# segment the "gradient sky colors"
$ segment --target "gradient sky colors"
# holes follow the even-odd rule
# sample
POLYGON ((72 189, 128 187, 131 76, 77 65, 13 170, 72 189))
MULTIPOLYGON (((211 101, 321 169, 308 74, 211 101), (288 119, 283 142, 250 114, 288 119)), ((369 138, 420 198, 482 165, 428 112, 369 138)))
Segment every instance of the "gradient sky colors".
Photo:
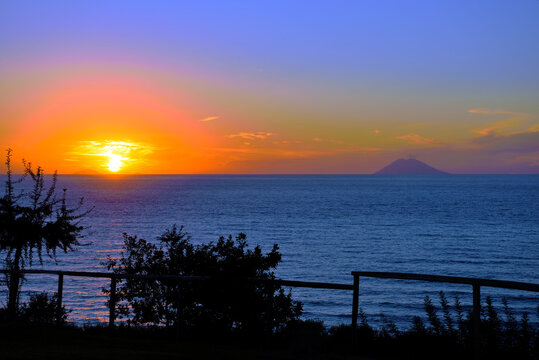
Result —
POLYGON ((372 173, 395 159, 412 154, 435 167, 454 173, 539 173, 539 1, 297 1, 31 1, 1 1, 0 7, 0 147, 12 147, 16 158, 22 157, 62 173, 108 173, 113 158, 120 173, 372 173))

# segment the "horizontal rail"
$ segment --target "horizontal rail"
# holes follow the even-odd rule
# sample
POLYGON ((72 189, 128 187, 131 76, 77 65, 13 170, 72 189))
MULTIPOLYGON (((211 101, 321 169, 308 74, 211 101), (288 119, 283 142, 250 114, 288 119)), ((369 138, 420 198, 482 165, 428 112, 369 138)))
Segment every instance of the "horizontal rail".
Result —
MULTIPOLYGON (((376 272, 354 271, 350 274, 364 277, 383 278, 388 279, 411 280, 432 282, 449 283, 472 285, 476 285, 488 287, 503 288, 536 292, 539 292, 539 284, 511 281, 463 277, 422 274, 390 272, 376 272)), ((30 269, 28 270, 21 270, 22 273, 31 274, 59 275, 80 277, 130 279, 140 279, 157 280, 161 279, 180 280, 210 280, 209 276, 172 275, 132 274, 121 274, 105 272, 73 271, 30 269)), ((294 287, 315 288, 347 290, 353 290, 354 286, 350 284, 319 282, 289 280, 277 279, 269 279, 247 278, 251 281, 269 281, 277 283, 284 286, 294 287)), ((6 273, 10 270, 2 269, 0 273, 6 273)))
MULTIPOLYGON (((75 271, 71 271, 49 270, 41 270, 32 269, 28 270, 22 270, 19 272, 26 274, 37 274, 54 275, 77 276, 83 277, 102 278, 110 278, 114 277, 114 273, 100 272, 95 272, 75 271)), ((8 270, 2 270, 2 272, 7 273, 10 271, 8 270)))
POLYGON ((349 284, 330 283, 324 282, 299 281, 293 280, 271 279, 266 279, 248 278, 248 280, 255 281, 267 282, 271 282, 275 283, 279 285, 290 287, 316 288, 326 289, 349 290, 353 290, 353 285, 349 284))
MULTIPOLYGON (((107 272, 98 272, 76 271, 50 270, 37 270, 33 269, 31 270, 21 270, 20 273, 32 274, 59 275, 81 277, 103 278, 130 279, 134 278, 141 279, 146 279, 150 280, 154 279, 166 279, 189 280, 206 280, 210 278, 206 276, 196 276, 176 275, 172 275, 130 274, 119 274, 107 272)), ((1 270, 0 272, 6 273, 10 270, 1 270)))
MULTIPOLYGON (((107 272, 68 271, 32 269, 33 270, 21 270, 20 273, 31 274, 60 275, 67 276, 84 277, 116 279, 137 279, 158 280, 162 279, 179 280, 187 281, 192 280, 208 280, 212 278, 208 276, 167 275, 155 275, 147 274, 143 275, 139 274, 119 274, 107 272)), ((299 281, 292 280, 272 279, 247 278, 248 281, 271 282, 281 285, 292 287, 317 288, 327 289, 348 290, 353 290, 353 285, 345 284, 321 282, 299 281)), ((0 270, 0 272, 6 273, 10 270, 0 270)), ((229 280, 235 280, 237 279, 229 278, 229 280)), ((240 277, 238 280, 242 280, 240 277)))
POLYGON ((356 276, 367 277, 405 280, 414 280, 432 282, 463 284, 490 287, 512 289, 536 292, 539 292, 539 284, 511 281, 476 278, 449 276, 445 276, 421 274, 390 272, 373 272, 353 271, 352 275, 356 276))

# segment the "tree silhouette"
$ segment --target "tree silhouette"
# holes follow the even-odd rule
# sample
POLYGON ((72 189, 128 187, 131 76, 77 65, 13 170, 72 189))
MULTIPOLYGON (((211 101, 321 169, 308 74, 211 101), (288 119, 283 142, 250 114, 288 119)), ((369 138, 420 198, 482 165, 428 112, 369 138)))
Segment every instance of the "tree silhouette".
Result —
POLYGON ((173 325, 193 333, 216 334, 239 333, 255 335, 265 332, 272 332, 281 328, 290 321, 298 319, 302 311, 302 304, 296 301, 280 285, 272 283, 276 276, 273 271, 281 260, 281 255, 276 244, 268 253, 264 254, 259 246, 249 249, 245 234, 241 233, 236 236, 220 237, 217 242, 194 244, 188 234, 184 232, 182 227, 173 226, 159 237, 157 242, 150 242, 138 237, 124 234, 124 249, 119 258, 109 258, 105 265, 117 274, 140 275, 150 274, 159 275, 208 276, 206 281, 189 281, 179 282, 173 279, 148 280, 135 277, 129 277, 120 282, 117 291, 117 298, 125 304, 117 307, 118 316, 130 318, 128 322, 137 325, 156 325, 168 327, 173 325), (248 281, 255 277, 262 281, 248 281))
POLYGON ((23 160, 24 173, 18 179, 14 179, 11 166, 12 150, 8 148, 5 162, 7 178, 5 182, 5 193, 0 199, 0 251, 6 251, 5 263, 8 270, 7 281, 9 289, 8 306, 8 313, 10 317, 15 317, 18 306, 18 298, 20 283, 23 278, 20 272, 27 264, 31 265, 35 253, 37 253, 39 262, 43 263, 43 251, 55 261, 57 249, 67 252, 74 249, 74 246, 80 245, 79 241, 83 227, 79 223, 80 218, 88 214, 91 210, 81 211, 83 204, 82 197, 75 208, 68 208, 66 201, 66 189, 64 189, 60 198, 56 197, 57 172, 53 173, 49 186, 45 184, 45 173, 41 167, 33 168, 32 164, 23 160), (25 190, 23 184, 28 178, 31 185, 25 190))

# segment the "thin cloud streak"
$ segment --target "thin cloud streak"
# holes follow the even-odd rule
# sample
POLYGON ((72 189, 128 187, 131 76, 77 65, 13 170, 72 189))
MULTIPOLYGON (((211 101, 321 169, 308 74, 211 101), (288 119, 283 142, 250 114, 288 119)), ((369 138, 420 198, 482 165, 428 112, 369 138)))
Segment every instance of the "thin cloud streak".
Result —
POLYGON ((218 116, 211 116, 207 117, 199 120, 202 122, 205 122, 217 120, 221 117, 218 116))
POLYGON ((351 153, 362 153, 377 152, 382 150, 382 148, 372 147, 357 147, 325 150, 296 149, 298 150, 289 149, 291 150, 271 148, 228 148, 213 148, 212 151, 223 153, 235 153, 268 155, 274 157, 296 157, 300 158, 320 156, 324 156, 351 153))
POLYGON ((435 142, 436 141, 432 138, 427 138, 422 136, 418 134, 414 133, 410 134, 394 137, 399 140, 404 140, 408 142, 408 144, 412 144, 416 145, 423 144, 431 144, 435 142))
POLYGON ((484 129, 478 130, 474 130, 473 132, 477 134, 484 135, 488 135, 501 127, 497 126, 493 126, 495 127, 489 127, 484 129))
POLYGON ((497 115, 513 115, 517 116, 526 115, 521 113, 502 110, 496 109, 497 110, 485 109, 471 109, 466 112, 477 114, 497 115))
POLYGON ((503 131, 508 134, 507 130, 520 128, 527 123, 529 116, 528 114, 517 112, 513 112, 502 110, 476 109, 472 109, 468 110, 469 113, 487 115, 506 115, 510 116, 502 120, 488 123, 484 127, 480 129, 472 130, 472 133, 478 134, 484 136, 503 131))
POLYGON ((235 138, 241 138, 247 140, 257 140, 255 139, 263 140, 271 136, 273 136, 277 135, 276 133, 268 132, 241 132, 239 133, 227 135, 227 137, 232 139, 235 138))

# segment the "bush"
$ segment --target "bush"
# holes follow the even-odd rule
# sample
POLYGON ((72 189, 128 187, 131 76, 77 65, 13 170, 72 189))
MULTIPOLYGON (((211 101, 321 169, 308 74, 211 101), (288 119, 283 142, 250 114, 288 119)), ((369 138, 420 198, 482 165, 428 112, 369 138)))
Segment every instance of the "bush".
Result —
MULTIPOLYGON (((361 323, 356 332, 355 344, 365 353, 372 354, 397 355, 401 358, 422 359, 445 359, 466 358, 473 353, 473 337, 471 313, 465 314, 458 296, 455 300, 452 308, 444 293, 440 291, 438 308, 428 296, 424 298, 424 305, 426 316, 426 321, 417 316, 413 317, 413 324, 409 329, 403 330, 397 329, 395 325, 382 316, 383 326, 379 329, 372 328, 367 322, 365 314, 360 310, 361 323)), ((539 330, 536 325, 531 322, 528 313, 523 313, 519 321, 513 314, 508 305, 506 299, 502 299, 504 316, 500 315, 492 299, 487 296, 481 311, 481 352, 486 359, 539 359, 539 330)), ((348 326, 333 327, 329 332, 336 342, 351 342, 351 330, 348 326)), ((539 307, 537 317, 539 320, 539 307)))
POLYGON ((40 293, 37 293, 30 296, 29 302, 22 305, 20 311, 20 318, 31 323, 50 324, 65 323, 68 312, 63 305, 60 311, 60 319, 57 318, 58 312, 58 301, 56 293, 51 296, 44 292, 40 293))
POLYGON ((118 284, 118 300, 123 301, 123 305, 118 306, 118 316, 127 317, 130 324, 178 326, 193 333, 198 331, 221 334, 234 332, 255 335, 265 332, 272 332, 281 328, 291 320, 298 319, 302 310, 302 304, 292 300, 291 295, 270 281, 275 279, 274 270, 281 260, 281 255, 276 244, 268 254, 263 254, 259 246, 249 250, 245 234, 240 233, 235 239, 222 237, 215 243, 195 245, 181 227, 175 226, 158 237, 158 243, 152 243, 140 238, 124 234, 124 250, 120 258, 107 260, 106 267, 116 273, 137 274, 200 276, 208 276, 209 280, 197 281, 159 280, 126 279, 118 284), (266 281, 249 281, 248 278, 258 278, 266 281))

